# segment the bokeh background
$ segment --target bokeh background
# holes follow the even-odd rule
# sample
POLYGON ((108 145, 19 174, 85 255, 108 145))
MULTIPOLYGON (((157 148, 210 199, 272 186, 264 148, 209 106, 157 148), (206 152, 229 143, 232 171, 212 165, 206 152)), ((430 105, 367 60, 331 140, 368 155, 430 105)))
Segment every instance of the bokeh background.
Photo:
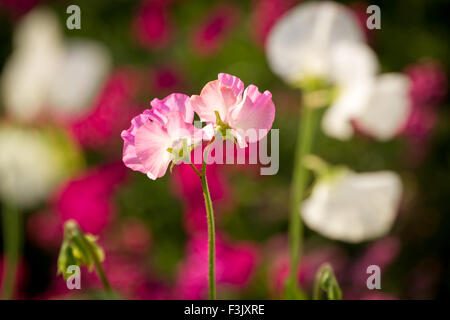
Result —
MULTIPOLYGON (((200 183, 190 168, 183 165, 174 167, 173 173, 155 181, 126 168, 121 162, 122 146, 121 131, 128 128, 130 119, 146 108, 154 97, 162 98, 171 92, 196 93, 220 72, 230 73, 271 92, 276 106, 276 118, 273 127, 280 129, 280 167, 277 176, 260 176, 258 165, 212 165, 207 171, 217 218, 217 275, 219 298, 279 299, 282 295, 282 284, 288 272, 287 256, 288 199, 300 105, 300 92, 289 87, 269 70, 263 44, 272 25, 281 15, 301 1, 290 0, 216 1, 171 0, 115 1, 90 1, 0 0, 0 74, 4 73, 6 63, 15 50, 13 37, 24 16, 37 8, 46 7, 54 12, 65 41, 81 38, 94 40, 104 45, 110 58, 110 66, 90 101, 78 113, 61 116, 57 105, 29 119, 15 119, 4 106, 4 99, 0 100, 1 126, 17 126, 45 133, 51 137, 53 151, 69 157, 63 176, 43 200, 20 211, 23 234, 23 250, 14 297, 23 299, 98 298, 101 284, 94 273, 82 272, 82 290, 69 291, 62 277, 56 275, 56 261, 62 238, 62 223, 68 219, 76 219, 83 230, 97 235, 106 253, 105 269, 112 285, 124 299, 204 299, 207 293, 206 220, 200 183), (67 8, 71 3, 81 7, 81 30, 66 29, 67 8)), ((422 299, 445 298, 450 295, 450 148, 450 116, 447 91, 447 73, 449 65, 448 30, 449 2, 444 0, 414 1, 344 1, 360 20, 369 43, 378 55, 383 71, 406 72, 412 81, 413 110, 408 122, 395 138, 387 142, 377 142, 361 134, 344 143, 318 133, 315 152, 332 163, 344 163, 358 171, 391 169, 401 175, 405 189, 400 210, 392 231, 385 237, 374 241, 351 245, 327 239, 310 230, 305 233, 305 250, 299 273, 299 282, 309 292, 317 267, 326 260, 332 264, 346 299, 422 299), (371 291, 366 288, 366 266, 376 264, 382 268, 382 289, 371 291), (370 3, 381 7, 381 30, 368 30, 364 27, 366 16, 365 10, 370 3)), ((30 170, 44 170, 33 161, 33 153, 19 142, 14 150, 16 157, 28 157, 30 170)), ((0 252, 0 286, 3 280, 2 256, 0 252)), ((0 154, 11 150, 0 145, 0 154)))

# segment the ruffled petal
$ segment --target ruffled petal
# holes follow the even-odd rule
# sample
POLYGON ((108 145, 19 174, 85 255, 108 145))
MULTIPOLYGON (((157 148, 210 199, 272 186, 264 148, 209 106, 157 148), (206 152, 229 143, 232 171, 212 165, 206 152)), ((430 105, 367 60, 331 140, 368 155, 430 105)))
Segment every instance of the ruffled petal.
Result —
MULTIPOLYGON (((195 95, 191 97, 191 103, 195 111, 199 116, 202 121, 216 123, 216 119, 215 110, 219 113, 222 121, 227 121, 228 112, 233 107, 240 102, 241 97, 235 94, 237 91, 237 85, 232 86, 224 86, 220 80, 215 80, 207 83, 201 92, 200 96, 195 95)), ((232 81, 230 80, 226 82, 232 81)))
POLYGON ((238 77, 224 73, 219 73, 218 78, 220 82, 221 82, 223 86, 230 87, 233 91, 235 96, 239 96, 243 93, 244 89, 244 84, 238 77))
POLYGON ((137 132, 135 136, 135 146, 136 154, 149 178, 153 180, 160 177, 164 176, 165 173, 173 157, 167 150, 172 145, 172 141, 167 131, 160 123, 153 121, 154 122, 149 122, 142 126, 137 132))
POLYGON ((133 170, 138 171, 145 173, 147 172, 141 161, 137 155, 135 145, 135 138, 138 131, 141 127, 150 122, 154 121, 162 125, 164 124, 166 120, 161 119, 153 109, 149 110, 147 109, 142 113, 132 119, 130 128, 126 130, 122 131, 121 136, 124 141, 123 156, 123 161, 127 167, 133 170))
POLYGON ((185 122, 192 122, 194 117, 194 111, 191 104, 189 96, 179 93, 174 93, 161 100, 156 98, 151 101, 151 106, 155 109, 159 110, 160 112, 165 113, 172 111, 177 111, 183 114, 185 122))
POLYGON ((268 90, 261 94, 255 85, 251 85, 246 88, 242 102, 230 111, 230 115, 229 124, 235 129, 240 131, 255 130, 256 136, 249 135, 245 141, 252 143, 260 140, 265 136, 272 126, 275 115, 275 107, 273 102, 271 93, 268 90), (266 132, 263 134, 259 133, 266 132))

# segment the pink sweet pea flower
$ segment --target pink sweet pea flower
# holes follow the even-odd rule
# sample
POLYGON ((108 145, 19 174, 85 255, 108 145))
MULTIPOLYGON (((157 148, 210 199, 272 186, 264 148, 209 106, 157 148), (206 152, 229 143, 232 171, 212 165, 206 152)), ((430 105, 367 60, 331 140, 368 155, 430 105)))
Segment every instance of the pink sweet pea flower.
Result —
POLYGON ((146 110, 141 114, 132 119, 130 129, 123 131, 121 135, 124 141, 123 158, 125 165, 133 170, 145 173, 150 179, 154 180, 165 175, 168 167, 171 162, 176 163, 189 157, 189 154, 185 154, 194 143, 201 141, 201 134, 202 130, 197 130, 192 124, 194 114, 189 97, 183 94, 173 93, 162 100, 154 99, 151 103, 152 109, 146 110))
POLYGON ((271 94, 267 89, 264 93, 260 93, 257 87, 253 85, 248 86, 244 92, 244 83, 237 77, 224 73, 220 73, 217 80, 208 82, 202 90, 200 95, 193 95, 190 100, 193 108, 199 116, 201 120, 213 125, 216 132, 220 132, 225 137, 228 129, 240 147, 245 147, 249 143, 257 142, 265 136, 272 126, 275 115, 275 108, 271 94), (255 130, 256 137, 252 135, 246 136, 246 131, 255 130), (264 130, 264 134, 261 134, 260 130, 264 130))

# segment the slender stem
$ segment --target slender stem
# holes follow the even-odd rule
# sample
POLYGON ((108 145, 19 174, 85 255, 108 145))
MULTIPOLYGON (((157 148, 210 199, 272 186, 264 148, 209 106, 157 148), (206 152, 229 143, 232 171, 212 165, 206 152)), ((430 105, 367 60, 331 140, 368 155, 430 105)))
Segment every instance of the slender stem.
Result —
POLYGON ((17 268, 21 245, 21 213, 13 207, 6 205, 5 204, 2 216, 3 220, 4 249, 5 255, 5 269, 3 277, 4 281, 2 291, 2 299, 10 299, 13 297, 17 274, 17 268))
POLYGON ((209 300, 216 300, 215 260, 215 236, 214 215, 212 202, 207 181, 206 172, 206 161, 208 150, 209 144, 205 149, 205 156, 203 157, 202 168, 202 172, 200 176, 205 202, 205 206, 207 214, 208 236, 208 243, 209 277, 208 275, 209 283, 209 300))
POLYGON ((91 256, 93 260, 96 271, 102 283, 107 294, 111 296, 112 297, 114 297, 113 291, 109 282, 105 274, 97 255, 94 250, 91 244, 86 239, 81 230, 79 228, 78 232, 79 232, 81 236, 80 238, 83 239, 85 245, 88 249, 91 256))
POLYGON ((309 171, 303 166, 302 161, 303 157, 311 152, 314 133, 315 129, 316 115, 317 111, 315 109, 303 104, 299 124, 296 151, 294 161, 293 180, 291 185, 290 222, 289 228, 290 246, 290 257, 291 261, 290 274, 290 280, 292 285, 298 289, 298 284, 297 275, 300 257, 302 249, 303 226, 300 213, 300 209, 306 186, 309 176, 309 171))
POLYGON ((192 168, 195 172, 200 178, 202 177, 202 173, 191 163, 189 163, 192 168))

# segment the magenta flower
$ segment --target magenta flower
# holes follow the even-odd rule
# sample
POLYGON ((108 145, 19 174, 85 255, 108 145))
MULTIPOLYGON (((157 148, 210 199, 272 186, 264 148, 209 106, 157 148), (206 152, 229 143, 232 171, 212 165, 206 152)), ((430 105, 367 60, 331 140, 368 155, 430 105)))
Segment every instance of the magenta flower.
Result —
POLYGON ((123 165, 119 162, 114 162, 88 172, 77 178, 69 182, 57 193, 55 206, 61 217, 62 222, 72 219, 76 221, 85 232, 96 234, 101 233, 111 221, 115 211, 115 207, 111 198, 118 184, 125 180, 126 172, 123 165))
POLYGON ((264 46, 269 33, 276 21, 286 12, 295 5, 299 1, 293 0, 254 0, 251 18, 251 29, 255 42, 262 46, 264 46))
POLYGON ((236 140, 240 147, 245 147, 249 143, 257 142, 265 136, 272 126, 275 115, 275 108, 271 94, 267 89, 264 93, 260 93, 257 87, 253 85, 248 86, 244 92, 244 83, 237 77, 224 73, 220 73, 217 80, 208 82, 202 90, 200 95, 192 95, 191 102, 195 112, 199 115, 201 120, 213 125, 216 132, 220 132, 224 138, 228 130, 236 140), (253 130, 256 135, 250 134, 249 130, 253 130))
POLYGON ((172 32, 172 28, 167 9, 168 1, 147 0, 142 3, 138 12, 133 21, 133 31, 140 45, 152 49, 159 49, 167 45, 170 39, 172 32))
POLYGON ((109 77, 95 102, 90 112, 81 116, 74 120, 69 124, 73 134, 83 147, 94 148, 103 148, 116 138, 123 128, 128 123, 128 119, 137 114, 137 107, 134 98, 140 86, 140 79, 138 74, 132 70, 124 68, 116 71, 109 77))
POLYGON ((211 10, 208 14, 206 20, 202 22, 194 33, 192 39, 193 47, 196 52, 202 55, 210 55, 219 50, 223 44, 224 39, 226 38, 230 31, 236 23, 237 17, 237 10, 234 6, 221 4, 211 10))
MULTIPOLYGON (((225 240, 221 236, 217 235, 216 242, 216 280, 219 285, 227 285, 232 288, 244 288, 249 282, 259 259, 259 254, 257 249, 254 245, 245 243, 230 244, 225 240)), ((175 288, 176 298, 181 299, 201 299, 206 296, 208 285, 208 251, 206 237, 206 233, 192 237, 187 246, 187 255, 185 259, 181 264, 179 270, 177 284, 175 288)))
POLYGON ((168 167, 171 162, 176 163, 190 156, 190 152, 186 154, 186 151, 197 142, 200 142, 202 137, 202 130, 197 130, 192 124, 194 114, 189 97, 183 94, 176 93, 168 96, 162 100, 154 99, 151 103, 152 109, 146 110, 132 120, 131 127, 127 130, 123 131, 121 135, 124 141, 123 160, 126 166, 132 169, 146 174, 150 179, 154 180, 165 175, 168 167))

